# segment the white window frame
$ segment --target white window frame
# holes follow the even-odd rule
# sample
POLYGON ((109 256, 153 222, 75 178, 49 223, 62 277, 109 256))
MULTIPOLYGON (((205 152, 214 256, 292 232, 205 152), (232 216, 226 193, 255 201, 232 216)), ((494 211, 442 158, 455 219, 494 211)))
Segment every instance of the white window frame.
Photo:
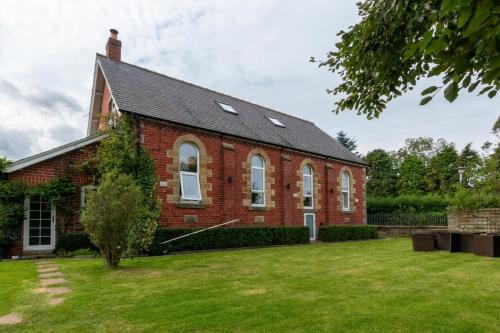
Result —
POLYGON ((275 125, 279 127, 286 127, 279 119, 272 117, 267 116, 267 117, 269 120, 270 121, 275 125))
POLYGON ((234 114, 238 114, 238 112, 229 104, 223 102, 217 101, 218 105, 226 112, 234 114))
POLYGON ((350 193, 350 186, 351 180, 350 173, 346 171, 343 171, 341 175, 341 195, 342 211, 346 212, 350 211, 350 200, 351 202, 350 193), (346 176, 347 184, 346 188, 344 188, 344 176, 346 176), (344 198, 344 194, 347 194, 347 202, 345 202, 344 198))
POLYGON ((56 212, 55 205, 51 204, 51 227, 50 238, 51 236, 50 244, 44 245, 29 245, 29 238, 30 206, 30 197, 26 197, 24 203, 24 211, 23 234, 23 251, 42 251, 47 250, 47 251, 55 249, 56 235, 55 227, 56 217, 56 212))
POLYGON ((252 195, 251 198, 251 206, 254 207, 265 207, 266 201, 266 195, 265 190, 266 186, 265 179, 266 177, 265 172, 266 164, 265 160, 261 155, 257 154, 252 156, 250 160, 251 168, 250 186, 251 194, 256 193, 262 193, 263 199, 263 203, 261 204, 252 202, 252 195), (254 190, 252 184, 253 184, 254 174, 253 170, 255 169, 260 170, 262 170, 262 190, 254 190), (259 158, 262 162, 262 167, 256 166, 253 165, 252 161, 254 157, 255 157, 259 158))
POLYGON ((313 224, 313 233, 312 237, 308 238, 312 241, 316 240, 316 227, 315 214, 313 213, 304 213, 304 226, 307 227, 307 216, 312 216, 313 224))
POLYGON ((314 207, 314 176, 313 178, 314 172, 312 167, 310 164, 306 164, 303 169, 303 197, 304 203, 306 198, 311 198, 311 205, 309 206, 305 206, 304 204, 304 208, 309 209, 313 209, 314 207), (306 182, 305 181, 306 177, 309 177, 310 179, 311 195, 306 195, 306 190, 305 186, 306 182), (305 173, 305 168, 309 168, 310 172, 310 175, 305 173))
POLYGON ((181 192, 181 200, 186 201, 202 201, 201 195, 200 176, 199 178, 200 168, 200 157, 199 148, 194 143, 190 142, 183 142, 179 147, 179 153, 178 151, 179 161, 179 168, 181 192), (180 166, 181 162, 181 147, 185 144, 191 145, 196 149, 197 168, 197 172, 182 171, 180 166), (184 188, 183 175, 196 176, 197 183, 198 189, 198 197, 187 197, 185 194, 184 188))
POLYGON ((80 187, 80 208, 83 210, 85 208, 86 204, 86 191, 89 190, 94 190, 98 187, 94 185, 85 185, 80 187))

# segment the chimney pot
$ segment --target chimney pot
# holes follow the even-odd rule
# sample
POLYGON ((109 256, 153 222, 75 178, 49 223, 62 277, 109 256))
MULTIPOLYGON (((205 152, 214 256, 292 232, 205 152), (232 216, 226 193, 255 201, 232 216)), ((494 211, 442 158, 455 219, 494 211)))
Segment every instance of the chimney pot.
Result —
POLYGON ((117 39, 118 35, 118 31, 115 29, 110 29, 110 33, 111 33, 110 37, 108 39, 106 46, 106 56, 114 60, 122 61, 121 60, 121 41, 117 39))

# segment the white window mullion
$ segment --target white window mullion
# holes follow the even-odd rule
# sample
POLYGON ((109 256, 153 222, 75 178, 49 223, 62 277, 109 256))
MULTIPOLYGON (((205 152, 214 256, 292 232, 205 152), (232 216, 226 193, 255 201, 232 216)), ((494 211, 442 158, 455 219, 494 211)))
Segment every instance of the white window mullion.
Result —
POLYGON ((199 177, 199 170, 200 166, 199 157, 199 150, 193 143, 182 143, 179 149, 179 167, 180 185, 181 199, 189 201, 201 201, 201 187, 199 177), (193 163, 194 159, 196 163, 193 163))
POLYGON ((265 207, 266 198, 265 197, 265 162, 263 158, 258 155, 254 155, 251 160, 251 171, 250 188, 252 196, 251 205, 254 207, 265 207), (254 193, 258 195, 262 198, 261 202, 254 202, 253 197, 254 193), (253 184, 256 183, 260 185, 260 188, 254 188, 253 184), (257 175, 260 177, 257 180, 257 175), (255 181, 258 180, 258 182, 255 181))

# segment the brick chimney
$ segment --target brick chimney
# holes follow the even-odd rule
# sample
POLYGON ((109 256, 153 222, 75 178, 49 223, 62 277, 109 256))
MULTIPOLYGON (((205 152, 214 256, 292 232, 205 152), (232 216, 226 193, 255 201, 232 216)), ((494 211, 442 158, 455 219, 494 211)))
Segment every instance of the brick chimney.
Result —
POLYGON ((117 39, 118 33, 119 32, 115 29, 110 29, 110 33, 111 33, 110 37, 108 39, 106 46, 106 56, 114 60, 116 60, 120 61, 121 59, 121 41, 117 39))

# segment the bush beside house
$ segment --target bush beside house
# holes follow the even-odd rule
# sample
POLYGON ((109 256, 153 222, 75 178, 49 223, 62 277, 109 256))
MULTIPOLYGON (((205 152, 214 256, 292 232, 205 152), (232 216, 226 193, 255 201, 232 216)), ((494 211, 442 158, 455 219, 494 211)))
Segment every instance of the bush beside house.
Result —
POLYGON ((346 241, 351 240, 355 240, 372 239, 377 238, 377 228, 374 226, 364 225, 359 226, 327 226, 319 228, 318 237, 319 240, 325 242, 346 241))
POLYGON ((161 243, 165 241, 200 230, 193 228, 180 228, 158 229, 154 239, 150 254, 153 255, 161 255, 170 252, 182 251, 203 250, 235 248, 278 245, 303 244, 309 243, 309 228, 305 227, 233 227, 225 228, 213 229, 165 244, 161 243))

